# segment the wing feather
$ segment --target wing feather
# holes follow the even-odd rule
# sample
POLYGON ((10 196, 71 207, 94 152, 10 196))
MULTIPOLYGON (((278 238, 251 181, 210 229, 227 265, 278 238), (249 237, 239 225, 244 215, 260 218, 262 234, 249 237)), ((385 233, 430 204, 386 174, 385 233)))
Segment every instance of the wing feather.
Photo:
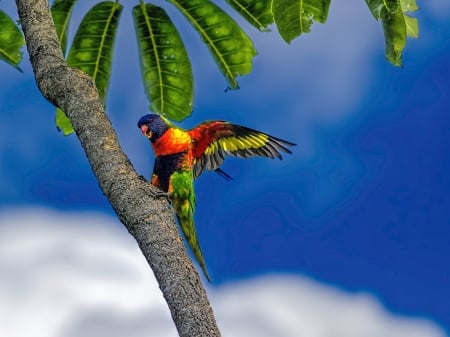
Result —
POLYGON ((290 154, 289 146, 295 146, 296 144, 270 135, 256 130, 222 121, 209 121, 201 124, 188 132, 192 139, 193 145, 194 167, 194 178, 197 178, 205 170, 217 170, 228 155, 243 158, 247 158, 257 156, 282 159, 282 152, 290 154))

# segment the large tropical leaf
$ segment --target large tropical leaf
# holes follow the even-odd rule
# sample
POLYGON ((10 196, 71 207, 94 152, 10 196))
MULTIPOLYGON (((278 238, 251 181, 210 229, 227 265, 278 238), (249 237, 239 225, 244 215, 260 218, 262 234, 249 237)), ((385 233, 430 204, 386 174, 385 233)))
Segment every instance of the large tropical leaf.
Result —
POLYGON ((169 17, 163 9, 154 5, 141 3, 133 8, 133 15, 140 55, 141 70, 146 94, 150 101, 150 109, 173 120, 180 121, 191 114, 194 90, 192 68, 186 50, 179 34, 169 17))
POLYGON ((94 80, 100 96, 105 101, 108 87, 112 63, 115 38, 120 16, 123 6, 117 2, 106 1, 97 4, 89 11, 83 19, 77 31, 67 59, 68 65, 82 70, 91 76, 94 80))
POLYGON ((398 9, 400 5, 398 0, 366 0, 366 2, 372 14, 377 20, 381 19, 384 14, 385 11, 392 12, 396 12, 398 9))
MULTIPOLYGON (((116 2, 105 1, 97 4, 85 15, 75 35, 67 60, 68 65, 79 69, 85 72, 93 78, 100 96, 105 103, 109 83, 115 38, 120 16, 123 6, 116 2)), ((56 116, 57 127, 61 129, 65 135, 73 133, 73 128, 69 120, 61 110, 57 109, 56 116)))
POLYGON ((247 74, 252 70, 252 59, 257 53, 251 40, 234 20, 220 8, 208 0, 168 0, 179 9, 193 26, 200 34, 203 41, 209 49, 220 69, 226 78, 231 89, 235 89, 239 87, 236 77, 247 74))
POLYGON ((407 13, 416 11, 418 8, 415 0, 366 0, 366 2, 373 15, 377 20, 381 20, 385 39, 385 53, 387 60, 396 66, 402 66, 402 53, 406 43, 407 36, 414 37, 418 37, 419 31, 417 19, 410 17, 407 13))
POLYGON ((272 1, 268 0, 225 0, 251 24, 258 29, 262 31, 270 31, 267 26, 274 22, 272 11, 272 1))
POLYGON ((22 59, 21 49, 25 42, 24 38, 20 30, 11 18, 7 14, 0 10, 0 59, 8 63, 16 68, 20 70, 19 66, 18 66, 22 59))
POLYGON ((279 33, 286 42, 289 43, 295 38, 304 33, 310 32, 311 26, 314 21, 324 23, 327 18, 330 4, 330 0, 273 0, 272 8, 275 20, 279 33))
POLYGON ((402 62, 401 58, 402 56, 402 52, 406 44, 406 26, 401 9, 397 9, 395 12, 390 12, 386 9, 381 11, 381 20, 385 38, 385 54, 387 59, 393 64, 397 66, 401 66, 402 62))
POLYGON ((67 40, 68 28, 70 20, 73 7, 77 0, 55 0, 51 8, 51 12, 57 33, 58 38, 60 42, 62 50, 65 55, 66 52, 67 40))

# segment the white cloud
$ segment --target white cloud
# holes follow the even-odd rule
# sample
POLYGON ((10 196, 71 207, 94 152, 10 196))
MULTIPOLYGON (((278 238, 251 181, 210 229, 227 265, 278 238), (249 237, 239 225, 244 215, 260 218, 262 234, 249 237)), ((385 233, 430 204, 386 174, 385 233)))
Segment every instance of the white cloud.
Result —
POLYGON ((335 288, 321 284, 304 277, 294 276, 271 276, 226 286, 213 295, 213 304, 217 305, 216 312, 218 317, 228 324, 224 331, 230 331, 230 336, 289 337, 299 336, 318 337, 364 337, 381 336, 398 337, 402 336, 409 337, 444 336, 443 332, 426 320, 420 319, 413 319, 394 315, 386 311, 374 297, 367 294, 349 294, 335 288))
MULTIPOLYGON (((0 336, 17 337, 72 337, 127 336, 131 337, 156 336, 177 336, 167 308, 151 272, 133 240, 115 219, 91 213, 60 213, 42 209, 15 209, 0 211, 0 336)), ((370 337, 374 336, 399 337, 444 337, 444 332, 429 320, 397 316, 386 311, 375 298, 365 294, 350 294, 299 276, 269 276, 235 283, 208 290, 223 336, 294 337, 300 336, 317 337, 370 337)))

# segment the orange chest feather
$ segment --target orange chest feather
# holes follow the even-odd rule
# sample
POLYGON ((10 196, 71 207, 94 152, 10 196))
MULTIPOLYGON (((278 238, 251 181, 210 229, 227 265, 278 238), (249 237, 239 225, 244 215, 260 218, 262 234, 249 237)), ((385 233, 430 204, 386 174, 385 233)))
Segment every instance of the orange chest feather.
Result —
POLYGON ((190 152, 192 146, 192 142, 191 138, 188 133, 182 130, 175 128, 170 128, 157 140, 153 144, 153 149, 156 156, 162 156, 167 155, 174 154, 186 151, 190 152))

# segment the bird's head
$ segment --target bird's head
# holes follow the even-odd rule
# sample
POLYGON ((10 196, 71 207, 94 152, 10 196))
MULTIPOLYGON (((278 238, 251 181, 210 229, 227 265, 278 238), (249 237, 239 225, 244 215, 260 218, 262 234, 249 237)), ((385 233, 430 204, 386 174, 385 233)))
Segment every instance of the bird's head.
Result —
POLYGON ((156 141, 163 133, 169 129, 169 124, 160 116, 156 114, 147 114, 139 119, 137 126, 146 137, 152 142, 156 141))

